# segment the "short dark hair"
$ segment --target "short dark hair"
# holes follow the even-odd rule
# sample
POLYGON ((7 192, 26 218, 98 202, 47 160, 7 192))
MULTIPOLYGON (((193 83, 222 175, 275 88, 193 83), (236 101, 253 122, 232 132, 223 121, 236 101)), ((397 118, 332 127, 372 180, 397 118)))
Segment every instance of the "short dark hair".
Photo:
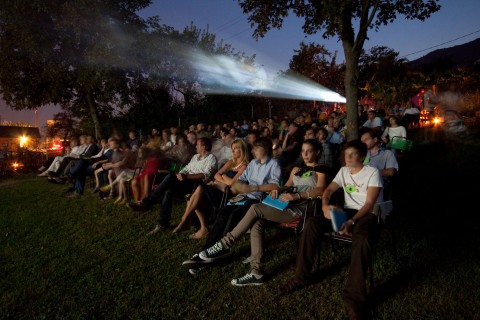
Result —
POLYGON ((202 137, 197 139, 197 142, 200 141, 207 151, 211 151, 212 145, 212 143, 210 139, 205 137, 202 137))
POLYGON ((179 140, 182 139, 186 142, 188 142, 188 138, 187 137, 184 133, 181 133, 177 135, 175 141, 176 144, 178 144, 179 140))
POLYGON ((220 131, 222 132, 226 135, 228 135, 230 133, 230 129, 225 127, 221 127, 220 131))
POLYGON ((354 139, 345 143, 343 150, 345 150, 349 148, 354 148, 359 154, 361 158, 365 158, 367 154, 367 147, 365 143, 364 143, 359 139, 354 139))
POLYGON ((253 144, 253 147, 260 147, 264 149, 270 157, 271 155, 272 157, 273 149, 273 143, 271 139, 264 137, 259 137, 258 140, 257 138, 253 144))
POLYGON ((258 138, 260 135, 260 131, 256 129, 252 129, 250 130, 249 130, 247 134, 249 135, 253 135, 258 138))

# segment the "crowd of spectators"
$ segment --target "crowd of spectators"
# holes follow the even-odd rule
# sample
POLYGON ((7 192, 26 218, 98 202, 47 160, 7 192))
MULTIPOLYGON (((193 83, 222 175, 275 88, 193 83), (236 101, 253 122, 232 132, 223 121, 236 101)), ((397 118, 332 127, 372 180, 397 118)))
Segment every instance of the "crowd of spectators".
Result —
POLYGON ((114 199, 113 203, 126 206, 134 211, 147 211, 160 204, 158 220, 149 235, 171 230, 172 208, 173 198, 178 194, 191 194, 182 217, 172 232, 178 233, 197 228, 190 238, 205 241, 203 249, 184 262, 190 273, 196 275, 216 260, 227 256, 238 238, 249 230, 252 244, 251 270, 247 275, 232 280, 233 286, 258 285, 263 284, 263 230, 268 221, 277 223, 293 221, 303 215, 306 201, 321 196, 323 216, 307 222, 302 238, 295 276, 283 288, 288 293, 305 285, 310 279, 310 269, 317 240, 321 232, 328 231, 331 205, 328 200, 333 192, 340 188, 344 190, 344 207, 349 217, 341 231, 353 235, 355 243, 351 271, 344 293, 348 311, 358 315, 366 314, 366 291, 361 282, 365 280, 367 260, 371 258, 372 244, 375 240, 374 220, 370 214, 375 203, 387 197, 392 178, 399 168, 395 153, 384 146, 392 136, 406 136, 407 129, 400 125, 398 116, 387 113, 382 118, 377 110, 367 108, 365 120, 358 128, 360 139, 346 142, 344 116, 339 109, 318 117, 303 113, 294 118, 287 117, 237 121, 221 124, 198 123, 183 130, 177 127, 151 128, 149 135, 140 135, 133 129, 125 138, 116 134, 98 141, 87 134, 71 140, 63 155, 47 160, 40 170, 39 176, 48 178, 49 182, 69 185, 69 198, 79 198, 85 193, 85 183, 87 176, 95 182, 91 192, 99 194, 102 200, 114 199), (293 203, 287 209, 278 211, 261 203, 265 195, 293 203), (226 193, 232 205, 217 206, 226 193), (213 208, 219 209, 209 224, 213 208))

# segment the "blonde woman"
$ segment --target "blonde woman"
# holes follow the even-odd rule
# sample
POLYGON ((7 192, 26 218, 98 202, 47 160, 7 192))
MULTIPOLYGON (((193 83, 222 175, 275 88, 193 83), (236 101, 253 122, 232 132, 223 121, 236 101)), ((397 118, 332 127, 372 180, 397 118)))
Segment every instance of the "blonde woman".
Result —
POLYGON ((246 143, 241 139, 235 139, 231 144, 232 156, 215 175, 213 181, 205 185, 199 185, 190 198, 180 222, 173 232, 176 233, 189 229, 189 218, 194 211, 198 218, 201 227, 189 237, 193 239, 202 239, 208 234, 208 230, 205 216, 200 207, 204 204, 217 205, 224 192, 228 192, 227 188, 237 181, 237 180, 245 170, 248 164, 248 153, 246 143))

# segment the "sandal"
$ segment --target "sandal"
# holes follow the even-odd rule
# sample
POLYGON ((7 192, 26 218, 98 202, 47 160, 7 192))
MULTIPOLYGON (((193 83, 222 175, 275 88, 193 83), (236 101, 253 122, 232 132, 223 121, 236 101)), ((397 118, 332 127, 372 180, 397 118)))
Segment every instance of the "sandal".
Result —
POLYGON ((123 198, 117 198, 114 202, 114 204, 124 205, 126 202, 127 201, 123 198))
POLYGON ((103 192, 107 192, 111 190, 111 189, 110 185, 105 185, 99 188, 99 190, 103 192))

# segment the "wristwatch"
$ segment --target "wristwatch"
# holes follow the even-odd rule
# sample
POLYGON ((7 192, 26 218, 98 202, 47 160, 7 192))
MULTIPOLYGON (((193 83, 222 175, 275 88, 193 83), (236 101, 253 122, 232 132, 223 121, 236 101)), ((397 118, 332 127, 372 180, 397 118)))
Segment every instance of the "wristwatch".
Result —
POLYGON ((349 219, 352 221, 352 225, 355 225, 356 223, 356 222, 353 218, 349 219))

